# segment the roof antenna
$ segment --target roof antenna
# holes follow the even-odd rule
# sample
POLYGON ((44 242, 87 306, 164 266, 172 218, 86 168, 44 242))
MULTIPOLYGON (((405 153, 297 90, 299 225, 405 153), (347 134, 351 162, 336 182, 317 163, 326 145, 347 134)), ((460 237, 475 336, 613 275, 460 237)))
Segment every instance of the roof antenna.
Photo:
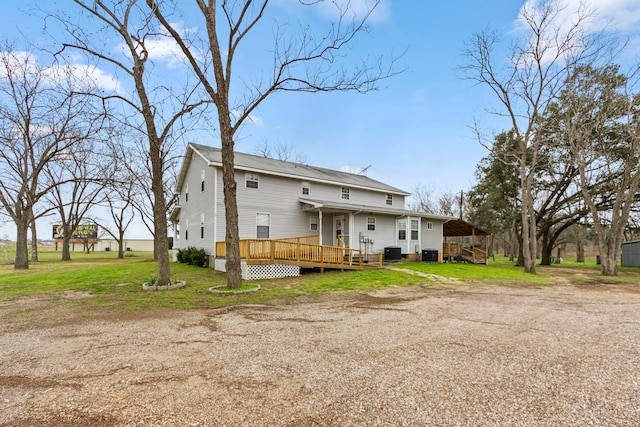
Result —
POLYGON ((366 176, 366 171, 372 166, 371 164, 369 165, 364 168, 360 170, 359 174, 366 176))

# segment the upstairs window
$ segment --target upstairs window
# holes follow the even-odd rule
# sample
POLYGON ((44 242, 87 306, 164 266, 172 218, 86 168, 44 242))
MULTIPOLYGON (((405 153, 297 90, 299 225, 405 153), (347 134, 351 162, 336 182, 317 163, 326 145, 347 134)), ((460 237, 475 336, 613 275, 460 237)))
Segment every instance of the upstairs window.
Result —
POLYGON ((346 200, 350 200, 350 188, 346 187, 341 187, 341 199, 346 200))
POLYGON ((386 197, 385 202, 386 200, 386 205, 393 205, 393 195, 391 194, 387 194, 386 197))
POLYGON ((247 173, 246 172, 245 177, 246 188, 253 188, 258 189, 259 185, 259 176, 256 174, 251 173, 247 173))
POLYGON ((204 192, 205 184, 205 170, 203 169, 201 173, 201 191, 204 192))
POLYGON ((310 183, 308 182, 302 182, 301 186, 303 195, 309 195, 310 193, 310 183))
POLYGON ((376 218, 374 217, 368 217, 367 220, 367 230, 370 231, 375 231, 376 227, 376 218))
POLYGON ((185 187, 185 202, 188 202, 189 196, 189 190, 188 183, 185 187))

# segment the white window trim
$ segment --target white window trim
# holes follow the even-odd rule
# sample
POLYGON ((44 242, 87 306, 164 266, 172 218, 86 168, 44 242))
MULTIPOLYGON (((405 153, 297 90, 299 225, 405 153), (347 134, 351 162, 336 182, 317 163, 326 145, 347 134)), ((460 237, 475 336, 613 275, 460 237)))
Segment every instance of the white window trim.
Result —
POLYGON ((250 173, 249 172, 245 173, 245 188, 258 189, 259 189, 259 175, 254 173, 250 173), (250 186, 248 185, 249 182, 255 182, 256 187, 250 186))
POLYGON ((345 186, 341 187, 341 200, 351 200, 350 197, 350 187, 343 187, 345 186))
POLYGON ((367 216, 367 231, 375 231, 376 229, 376 217, 369 216, 368 218, 367 216), (370 228, 370 226, 373 226, 373 228, 370 228))
POLYGON ((267 212, 257 212, 256 215, 256 238, 262 238, 269 239, 270 237, 271 214, 267 212), (258 237, 258 227, 265 227, 265 225, 260 225, 259 222, 259 218, 262 216, 266 216, 267 220, 267 232, 268 236, 266 237, 258 237))
POLYGON ((397 235, 398 241, 406 241, 407 224, 405 219, 401 220, 398 220, 397 224, 397 231, 398 229, 397 235), (400 231, 404 231, 405 232, 405 236, 404 238, 400 238, 400 231))
POLYGON ((309 230, 312 231, 319 231, 319 219, 318 215, 310 215, 309 220, 309 230), (316 228, 314 230, 313 226, 315 223, 316 228), (315 218, 315 222, 314 220, 315 218))
POLYGON ((411 236, 410 234, 411 239, 409 240, 415 241, 420 240, 420 220, 418 219, 411 219, 410 222, 410 228, 411 236), (413 235, 414 231, 418 237, 414 238, 413 239, 413 235), (413 227, 414 223, 416 226, 416 228, 413 227))
POLYGON ((388 205, 392 206, 393 204, 393 195, 391 194, 386 194, 385 199, 385 204, 388 205))
POLYGON ((309 195, 310 193, 310 183, 306 181, 302 181, 304 182, 301 182, 301 193, 304 195, 309 195), (305 190, 306 188, 307 192, 305 194, 305 190))

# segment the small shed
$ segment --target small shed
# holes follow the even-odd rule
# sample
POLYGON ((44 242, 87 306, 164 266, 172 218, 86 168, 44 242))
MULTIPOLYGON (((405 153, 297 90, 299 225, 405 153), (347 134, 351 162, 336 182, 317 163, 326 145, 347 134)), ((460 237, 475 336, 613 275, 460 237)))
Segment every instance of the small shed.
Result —
POLYGON ((640 240, 635 241, 631 241, 622 243, 622 253, 621 262, 622 266, 627 267, 640 267, 640 240))

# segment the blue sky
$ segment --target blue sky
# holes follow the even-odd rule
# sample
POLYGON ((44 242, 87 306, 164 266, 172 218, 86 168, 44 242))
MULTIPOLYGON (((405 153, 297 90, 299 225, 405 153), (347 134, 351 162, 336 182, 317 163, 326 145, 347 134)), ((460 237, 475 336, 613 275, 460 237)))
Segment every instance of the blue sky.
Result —
MULTIPOLYGON (((464 65, 463 44, 476 32, 490 27, 507 38, 514 28, 518 12, 525 2, 510 0, 470 0, 434 1, 382 0, 379 10, 371 19, 371 31, 355 41, 349 55, 357 59, 406 51, 395 68, 404 70, 401 74, 381 83, 381 90, 367 94, 343 93, 313 94, 280 93, 267 100, 242 129, 236 145, 238 151, 252 153, 263 144, 284 144, 294 147, 309 164, 335 169, 368 167, 368 176, 410 192, 417 184, 433 188, 436 192, 468 190, 475 182, 474 174, 476 165, 487 153, 476 140, 471 127, 477 119, 490 135, 505 130, 508 124, 485 112, 485 108, 496 104, 490 92, 463 79, 459 66, 464 65)), ((23 12, 32 2, 2 2, 0 18, 3 39, 18 40, 22 38, 20 32, 41 40, 42 21, 23 12)), ((640 3, 636 0, 590 0, 601 16, 614 18, 613 29, 636 35, 640 29, 640 3)), ((273 0, 273 13, 294 23, 298 9, 291 9, 291 0, 273 0)), ((194 142, 219 146, 218 140, 204 135, 190 136, 194 142)), ((65 6, 62 1, 40 1, 41 8, 65 6)), ((327 24, 327 16, 314 16, 313 25, 327 24)), ((251 46, 242 55, 252 55, 251 46)), ((351 0, 356 5, 367 0, 351 0)), ((270 24, 264 30, 267 35, 271 30, 270 24)), ((568 0, 570 7, 579 1, 568 0)))

